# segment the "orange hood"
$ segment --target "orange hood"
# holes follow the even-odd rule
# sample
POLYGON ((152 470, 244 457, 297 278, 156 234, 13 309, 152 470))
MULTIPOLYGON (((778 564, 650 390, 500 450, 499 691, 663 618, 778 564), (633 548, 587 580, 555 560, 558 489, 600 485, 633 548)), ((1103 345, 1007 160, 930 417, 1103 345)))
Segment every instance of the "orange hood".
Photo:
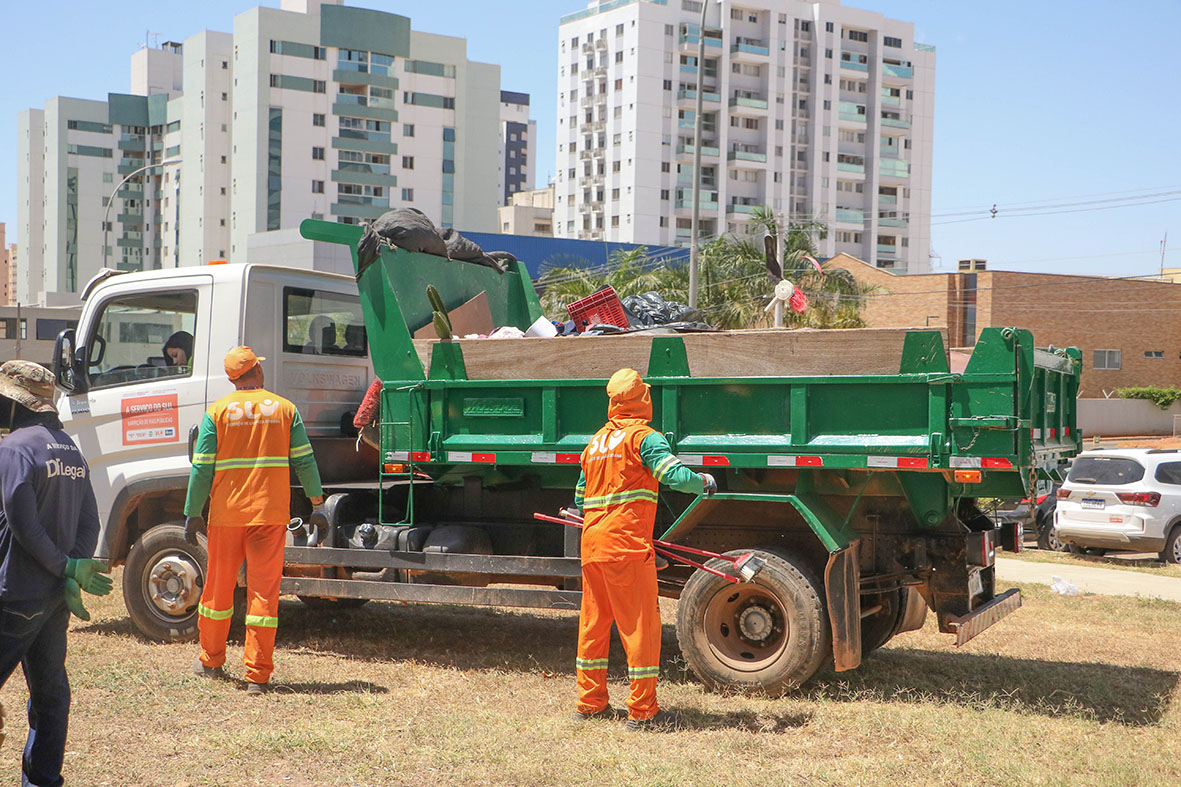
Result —
POLYGON ((652 418, 652 405, 649 385, 644 382, 638 372, 626 367, 613 374, 606 387, 609 398, 609 422, 617 428, 638 424, 648 424, 652 418))

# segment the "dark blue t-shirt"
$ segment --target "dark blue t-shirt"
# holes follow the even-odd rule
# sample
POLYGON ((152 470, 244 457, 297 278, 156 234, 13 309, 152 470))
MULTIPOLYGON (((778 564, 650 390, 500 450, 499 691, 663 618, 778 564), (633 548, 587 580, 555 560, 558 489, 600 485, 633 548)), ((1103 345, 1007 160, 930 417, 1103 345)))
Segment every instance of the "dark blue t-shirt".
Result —
POLYGON ((18 421, 14 430, 0 441, 0 600, 44 598, 61 591, 67 558, 88 558, 93 555, 99 532, 99 518, 88 466, 76 445, 61 429, 55 415, 29 415, 18 421))

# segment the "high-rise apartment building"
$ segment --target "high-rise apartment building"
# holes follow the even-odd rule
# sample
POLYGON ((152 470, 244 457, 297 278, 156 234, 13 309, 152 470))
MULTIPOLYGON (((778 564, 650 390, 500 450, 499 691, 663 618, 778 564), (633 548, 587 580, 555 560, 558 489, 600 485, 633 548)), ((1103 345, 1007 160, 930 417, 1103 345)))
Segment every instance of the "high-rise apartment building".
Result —
POLYGON ((840 5, 839 0, 708 0, 705 29, 701 29, 702 0, 591 0, 586 10, 564 16, 560 22, 555 236, 668 245, 690 242, 697 71, 702 68, 700 236, 706 239, 748 228, 751 211, 764 204, 783 220, 823 222, 830 230, 820 244, 826 257, 841 251, 899 273, 928 271, 935 48, 913 42, 913 24, 840 5), (703 63, 697 63, 701 38, 705 41, 703 63))
POLYGON ((406 16, 339 4, 340 0, 282 0, 281 8, 256 7, 234 17, 232 33, 208 31, 133 54, 131 64, 133 94, 109 94, 106 102, 57 97, 20 115, 18 242, 29 273, 19 286, 26 303, 53 291, 76 291, 103 265, 131 270, 202 264, 213 258, 246 262, 249 239, 256 234, 297 227, 307 217, 355 223, 374 218, 393 206, 417 207, 439 225, 491 232, 497 227, 497 208, 511 192, 501 170, 507 148, 524 167, 532 156, 527 94, 507 93, 516 109, 506 125, 499 66, 468 60, 465 39, 413 31, 406 16), (518 122, 526 129, 506 142, 501 133, 518 122), (108 212, 108 197, 124 178, 147 166, 120 187, 108 212))
POLYGON ((501 161, 502 197, 499 205, 509 205, 512 196, 518 192, 532 189, 534 172, 533 164, 536 135, 536 121, 530 118, 529 95, 525 93, 501 91, 501 161))

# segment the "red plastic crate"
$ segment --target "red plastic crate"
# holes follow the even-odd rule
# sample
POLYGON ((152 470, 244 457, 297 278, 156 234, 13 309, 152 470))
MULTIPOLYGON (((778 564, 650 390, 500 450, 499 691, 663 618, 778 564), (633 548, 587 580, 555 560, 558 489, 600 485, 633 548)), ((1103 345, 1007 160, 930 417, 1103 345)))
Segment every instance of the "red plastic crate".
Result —
POLYGON ((627 330, 630 325, 616 291, 610 286, 568 305, 567 309, 577 332, 581 333, 588 326, 598 324, 612 325, 627 330))

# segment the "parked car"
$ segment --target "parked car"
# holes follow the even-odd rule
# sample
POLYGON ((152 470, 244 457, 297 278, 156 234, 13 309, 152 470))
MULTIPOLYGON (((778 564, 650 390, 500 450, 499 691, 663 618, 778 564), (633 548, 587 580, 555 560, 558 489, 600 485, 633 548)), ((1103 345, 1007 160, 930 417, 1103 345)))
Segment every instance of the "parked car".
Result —
POLYGON ((1181 563, 1181 451, 1174 449, 1127 448, 1123 449, 1093 449, 1080 454, 1075 460, 1066 481, 1057 491, 1054 520, 1058 539, 1065 544, 1079 548, 1158 553, 1165 562, 1181 563))
POLYGON ((1053 551, 1068 551, 1068 545, 1062 542, 1058 536, 1055 518, 1058 500, 1057 492, 1061 488, 1061 484, 1055 484, 1049 492, 1038 497, 1032 513, 1032 524, 1037 536, 1037 543, 1039 548, 1053 551))

